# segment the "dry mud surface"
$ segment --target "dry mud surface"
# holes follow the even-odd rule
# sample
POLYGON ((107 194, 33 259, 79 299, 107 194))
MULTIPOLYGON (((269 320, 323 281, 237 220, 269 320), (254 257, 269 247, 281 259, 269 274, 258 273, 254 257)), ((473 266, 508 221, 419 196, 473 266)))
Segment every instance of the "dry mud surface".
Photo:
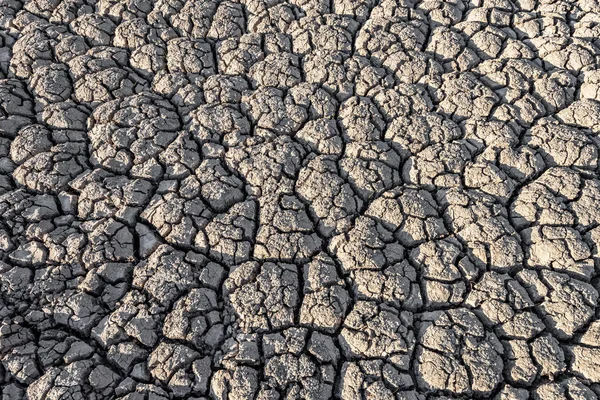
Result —
POLYGON ((225 0, 0 0, 0 387, 2 400, 324 399, 403 400, 464 399, 543 400, 591 400, 600 398, 600 166, 600 5, 598 0, 225 0))

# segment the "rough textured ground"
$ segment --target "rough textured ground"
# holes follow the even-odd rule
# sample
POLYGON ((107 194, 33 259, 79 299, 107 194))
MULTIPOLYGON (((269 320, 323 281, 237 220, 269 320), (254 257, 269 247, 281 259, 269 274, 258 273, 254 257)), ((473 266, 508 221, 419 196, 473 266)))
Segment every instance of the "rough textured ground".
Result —
POLYGON ((597 0, 226 0, 0 0, 0 387, 3 400, 312 399, 415 400, 436 399, 587 400, 600 398, 600 5, 597 0))

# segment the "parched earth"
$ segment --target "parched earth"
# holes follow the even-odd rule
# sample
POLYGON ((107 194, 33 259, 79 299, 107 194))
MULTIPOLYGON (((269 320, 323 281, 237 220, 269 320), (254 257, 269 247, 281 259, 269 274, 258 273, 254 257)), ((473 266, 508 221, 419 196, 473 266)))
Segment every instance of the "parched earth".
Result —
POLYGON ((324 399, 401 400, 484 399, 513 400, 591 400, 600 398, 600 9, 599 0, 0 0, 0 387, 2 400, 324 399))

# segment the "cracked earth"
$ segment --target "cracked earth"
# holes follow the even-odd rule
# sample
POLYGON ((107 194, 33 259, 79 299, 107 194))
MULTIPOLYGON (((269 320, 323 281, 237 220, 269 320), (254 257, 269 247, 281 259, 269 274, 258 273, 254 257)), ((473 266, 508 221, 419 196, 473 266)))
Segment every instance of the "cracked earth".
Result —
POLYGON ((508 400, 591 400, 600 398, 600 9, 599 0, 65 0, 0 0, 0 388, 2 400, 330 399, 397 400, 487 399, 508 400))

